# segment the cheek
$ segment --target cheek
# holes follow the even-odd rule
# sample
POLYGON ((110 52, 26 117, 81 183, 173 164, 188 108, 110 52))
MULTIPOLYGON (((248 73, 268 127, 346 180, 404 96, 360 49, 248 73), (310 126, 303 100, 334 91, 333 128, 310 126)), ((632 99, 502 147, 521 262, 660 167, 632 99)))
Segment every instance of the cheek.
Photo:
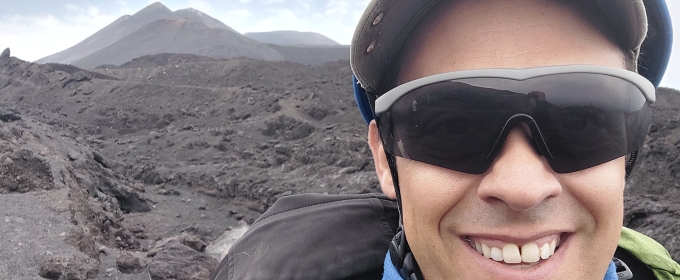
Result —
POLYGON ((562 183, 566 188, 586 210, 592 214, 597 219, 602 216, 611 218, 611 212, 621 212, 623 208, 623 195, 625 183, 625 175, 624 166, 625 160, 624 157, 581 171, 562 176, 562 183))
POLYGON ((397 158, 397 162, 400 188, 404 212, 405 224, 414 231, 418 231, 423 229, 434 230, 439 226, 440 222, 444 216, 470 193, 474 193, 473 186, 474 186, 478 176, 462 173, 442 168, 427 164, 401 158, 397 158))
POLYGON ((623 196, 625 183, 624 158, 621 158, 581 171, 561 176, 563 185, 566 191, 570 193, 574 198, 577 207, 583 211, 583 215, 589 216, 592 223, 588 223, 588 227, 585 230, 596 236, 601 236, 602 238, 617 241, 620 234, 623 221, 623 196))

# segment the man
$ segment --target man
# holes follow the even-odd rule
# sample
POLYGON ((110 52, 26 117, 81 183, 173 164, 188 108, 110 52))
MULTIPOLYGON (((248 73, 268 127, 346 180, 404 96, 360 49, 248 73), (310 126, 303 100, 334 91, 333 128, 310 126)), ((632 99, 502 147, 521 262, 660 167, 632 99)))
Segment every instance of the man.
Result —
MULTIPOLYGON (((594 145, 599 148, 578 150, 551 163, 549 152, 540 148, 539 131, 548 136, 545 130, 576 117, 579 112, 565 107, 543 114, 540 108, 532 112, 519 109, 505 114, 506 108, 486 108, 491 104, 473 104, 465 96, 453 97, 459 89, 453 86, 427 89, 428 83, 420 83, 424 91, 448 91, 447 93, 427 92, 441 103, 430 105, 406 93, 400 98, 420 101, 420 111, 441 110, 445 101, 450 110, 478 110, 495 116, 442 112, 429 116, 425 113, 393 111, 392 115, 409 114, 400 118, 393 116, 394 128, 381 134, 375 121, 369 126, 369 141, 383 190, 390 198, 398 199, 384 143, 395 146, 405 143, 404 151, 392 146, 387 153, 401 153, 396 158, 404 231, 409 246, 423 276, 432 279, 603 279, 618 245, 623 219, 623 193, 625 177, 625 155, 639 149, 641 141, 636 141, 634 149, 618 154, 611 154, 588 164, 583 163, 568 170, 555 170, 566 161, 578 161, 589 153, 609 153, 596 142, 611 141, 610 146, 623 141, 627 134, 614 136, 622 141, 600 138, 596 121, 584 124, 583 131, 556 133, 548 150, 573 149, 559 145, 594 145), (470 165, 476 160, 460 151, 450 153, 445 149, 472 149, 485 155, 492 151, 490 143, 497 153, 484 169, 472 171, 456 165, 470 165), (441 134, 436 141, 455 141, 463 137, 471 143, 444 144, 428 142, 422 134, 437 134, 441 134), (511 122, 519 112, 532 116, 517 123, 511 122), (449 156, 440 158, 427 153, 439 153, 449 156), (433 125, 432 130, 414 127, 433 125), (557 118, 553 122, 539 118, 557 118), (421 149, 416 145, 433 145, 421 149), (512 129, 501 125, 513 124, 512 129), (563 141, 559 137, 574 138, 563 141)), ((396 85, 439 74, 472 69, 518 69, 559 65, 594 65, 636 71, 635 52, 642 38, 621 38, 615 26, 610 26, 593 1, 495 0, 461 0, 441 3, 415 27, 402 51, 396 77, 396 85)), ((616 102, 612 97, 625 95, 622 87, 600 87, 584 73, 577 78, 559 75, 525 87, 510 82, 490 81, 485 87, 497 86, 497 95, 508 94, 507 90, 520 88, 524 94, 542 87, 552 91, 549 99, 572 98, 569 105, 582 105, 604 97, 603 102, 616 102), (590 94, 604 94, 600 98, 580 94, 588 87, 621 92, 601 93, 590 90, 590 94), (551 86, 572 87, 571 91, 551 86)), ((627 129, 629 134, 640 134, 642 140, 647 130, 634 125, 627 129)), ((633 1, 620 1, 619 5, 629 5, 625 10, 636 17, 633 1)), ((639 24, 626 32, 645 33, 644 26, 639 24)), ((479 92, 481 99, 482 89, 461 89, 479 92)), ((595 117, 601 113, 593 113, 586 118, 595 117)))
MULTIPOLYGON (((539 0, 375 1, 371 3, 358 26, 352 45, 351 64, 358 81, 358 101, 369 124, 368 139, 383 192, 398 203, 398 218, 391 216, 391 206, 377 196, 332 198, 315 196, 282 199, 255 223, 252 232, 228 254, 215 278, 244 279, 397 279, 615 279, 633 274, 636 279, 680 279, 680 268, 658 244, 622 227, 624 184, 649 127, 649 104, 655 100, 654 84, 637 74, 640 50, 647 33, 647 13, 642 1, 630 0, 583 1, 539 0), (384 267, 376 276, 375 255, 363 256, 363 252, 382 252, 384 267), (381 242, 395 230, 395 219, 399 226, 388 251, 381 242), (267 231, 276 232, 278 240, 263 237, 267 231), (298 231, 287 231, 280 225, 295 226, 298 231), (339 224, 351 229, 334 228, 339 224), (646 246, 628 246, 644 242, 646 246)), ((643 67, 653 79, 663 73, 669 49, 643 67)), ((647 1, 649 11, 664 11, 663 1, 647 1)))

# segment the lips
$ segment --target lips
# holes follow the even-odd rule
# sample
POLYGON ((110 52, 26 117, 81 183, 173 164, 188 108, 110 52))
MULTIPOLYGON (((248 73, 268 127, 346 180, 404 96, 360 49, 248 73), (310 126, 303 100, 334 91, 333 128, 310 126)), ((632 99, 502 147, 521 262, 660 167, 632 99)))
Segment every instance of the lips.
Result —
POLYGON ((535 240, 518 243, 507 242, 503 241, 472 236, 467 236, 466 240, 470 246, 476 250, 480 254, 488 259, 518 268, 529 268, 534 266, 543 260, 549 259, 555 252, 560 245, 560 237, 557 233, 535 240))

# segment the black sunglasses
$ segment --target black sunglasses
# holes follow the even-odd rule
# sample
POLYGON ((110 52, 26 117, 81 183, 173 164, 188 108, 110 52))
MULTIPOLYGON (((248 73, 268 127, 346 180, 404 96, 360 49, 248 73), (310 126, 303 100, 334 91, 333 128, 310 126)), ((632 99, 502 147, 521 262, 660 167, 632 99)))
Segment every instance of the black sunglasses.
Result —
POLYGON ((585 65, 571 65, 521 69, 484 69, 453 72, 422 78, 397 87, 378 98, 375 103, 377 123, 386 153, 466 173, 479 174, 486 172, 501 149, 510 130, 521 121, 530 127, 533 144, 555 172, 568 173, 592 167, 639 150, 643 144, 651 121, 650 103, 655 101, 655 87, 641 75, 623 69, 585 65))

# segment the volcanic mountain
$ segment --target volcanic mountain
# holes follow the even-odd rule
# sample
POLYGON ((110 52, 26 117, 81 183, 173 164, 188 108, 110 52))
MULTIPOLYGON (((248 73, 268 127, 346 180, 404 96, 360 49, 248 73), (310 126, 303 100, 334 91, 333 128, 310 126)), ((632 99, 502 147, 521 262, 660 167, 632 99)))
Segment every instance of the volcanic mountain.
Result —
MULTIPOLYGON (((141 56, 165 53, 189 54, 220 58, 246 57, 260 60, 277 61, 283 60, 309 64, 315 64, 332 61, 349 59, 349 48, 338 44, 317 33, 283 32, 258 33, 260 37, 272 38, 278 36, 276 41, 288 46, 266 44, 247 37, 208 15, 192 8, 172 11, 160 3, 154 3, 131 16, 123 16, 81 42, 68 49, 41 59, 36 63, 52 63, 71 64, 81 68, 90 69, 100 65, 119 65, 141 56)), ((265 42, 275 42, 269 39, 265 42)))
POLYGON ((243 36, 236 32, 221 28, 210 28, 204 23, 189 19, 161 19, 148 24, 137 31, 95 52, 72 63, 83 68, 93 68, 99 65, 106 64, 119 65, 138 57, 151 54, 170 53, 179 53, 201 55, 217 58, 240 57, 247 57, 266 60, 284 60, 283 56, 272 48, 243 36))
POLYGON ((340 46, 341 44, 323 35, 317 33, 311 32, 285 31, 273 31, 271 32, 248 32, 243 35, 259 42, 280 45, 303 45, 326 46, 340 46))

